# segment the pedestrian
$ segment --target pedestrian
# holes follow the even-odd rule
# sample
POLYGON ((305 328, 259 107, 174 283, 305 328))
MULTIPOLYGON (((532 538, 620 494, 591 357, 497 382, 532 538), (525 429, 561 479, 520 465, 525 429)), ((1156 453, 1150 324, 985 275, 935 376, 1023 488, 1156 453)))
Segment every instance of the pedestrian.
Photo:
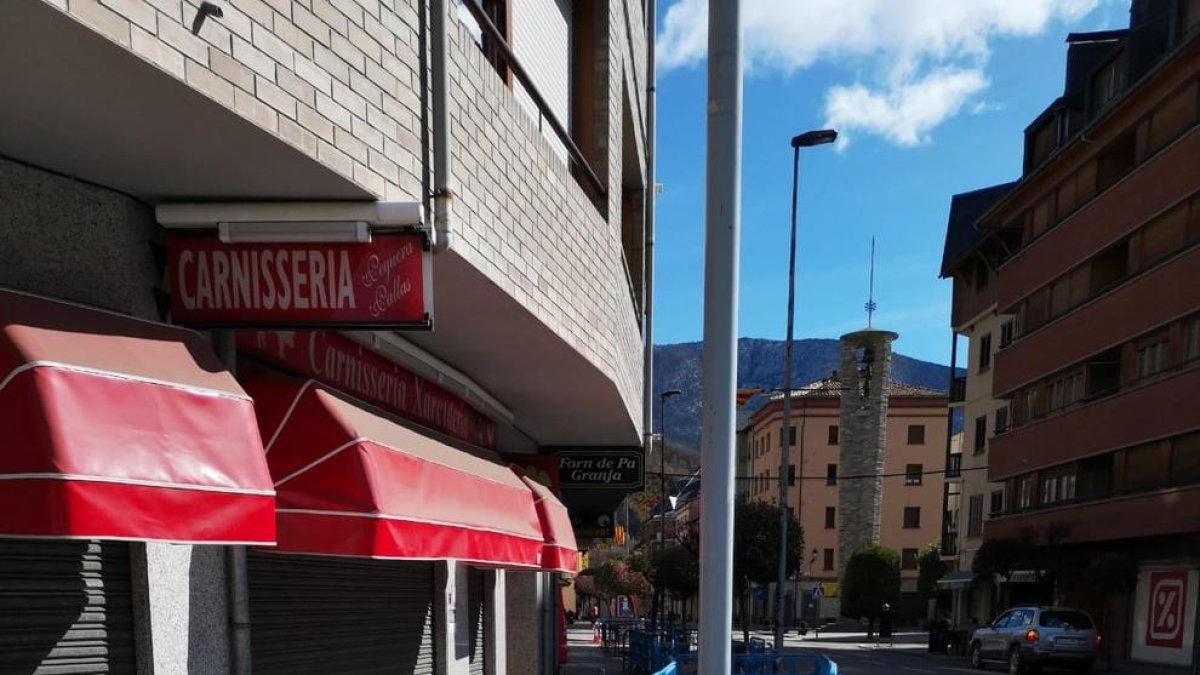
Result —
POLYGON ((890 645, 894 646, 893 625, 893 616, 890 604, 884 603, 881 609, 879 620, 879 639, 885 638, 888 639, 890 645))

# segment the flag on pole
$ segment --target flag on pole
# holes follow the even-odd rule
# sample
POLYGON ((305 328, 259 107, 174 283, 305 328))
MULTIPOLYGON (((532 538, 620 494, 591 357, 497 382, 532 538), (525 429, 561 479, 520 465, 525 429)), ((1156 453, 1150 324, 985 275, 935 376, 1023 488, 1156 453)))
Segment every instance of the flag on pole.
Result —
POLYGON ((743 389, 738 389, 736 396, 737 406, 740 407, 744 405, 754 396, 766 390, 762 388, 745 388, 743 389))

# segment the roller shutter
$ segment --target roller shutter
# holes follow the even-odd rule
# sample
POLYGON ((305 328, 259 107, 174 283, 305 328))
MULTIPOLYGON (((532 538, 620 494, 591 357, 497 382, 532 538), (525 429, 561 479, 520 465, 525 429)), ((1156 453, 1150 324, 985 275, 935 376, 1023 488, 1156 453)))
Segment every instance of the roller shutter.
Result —
POLYGON ((469 638, 469 675, 486 675, 486 631, 485 626, 488 609, 488 605, 484 592, 487 587, 485 570, 470 569, 468 575, 468 617, 470 629, 469 638))
POLYGON ((434 575, 433 563, 342 558, 251 552, 248 557, 252 663, 255 675, 289 675, 338 673, 343 675, 394 674, 432 675, 435 671, 433 624, 434 575))
POLYGON ((128 544, 81 541, 57 542, 0 540, 0 672, 44 675, 107 674, 134 674, 136 670, 128 544))

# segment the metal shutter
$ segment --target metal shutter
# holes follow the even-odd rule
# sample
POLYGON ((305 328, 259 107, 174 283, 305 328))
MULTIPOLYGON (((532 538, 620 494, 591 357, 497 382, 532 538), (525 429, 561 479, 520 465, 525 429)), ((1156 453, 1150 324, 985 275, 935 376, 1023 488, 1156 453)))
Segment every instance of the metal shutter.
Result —
POLYGON ((136 673, 128 543, 60 542, 0 540, 0 672, 44 675, 89 674, 132 674, 136 673))
POLYGON ((433 625, 434 576, 432 563, 341 558, 250 552, 248 562, 252 664, 256 675, 322 674, 363 675, 376 673, 431 674, 435 673, 433 625))
POLYGON ((477 569, 469 569, 468 576, 468 619, 470 628, 469 639, 469 675, 486 675, 486 633, 485 624, 488 607, 484 596, 485 582, 485 571, 477 569))

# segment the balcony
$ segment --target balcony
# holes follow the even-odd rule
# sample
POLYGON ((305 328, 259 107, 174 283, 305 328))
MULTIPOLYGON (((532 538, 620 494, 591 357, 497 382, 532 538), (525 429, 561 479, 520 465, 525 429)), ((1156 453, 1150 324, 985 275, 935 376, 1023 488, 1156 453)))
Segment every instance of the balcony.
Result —
POLYGON ((1200 485, 1165 488, 1126 494, 1085 497, 1040 508, 1012 511, 995 515, 988 521, 987 538, 1018 538, 1030 531, 1044 531, 1053 526, 1066 532, 1066 543, 1089 542, 1191 533, 1195 532, 1195 514, 1200 513, 1200 485))
POLYGON ((993 391, 998 395, 1006 395, 1025 384, 1059 370, 1066 365, 1079 362, 1127 338, 1144 333, 1200 305, 1200 284, 1194 283, 1196 270, 1200 268, 1200 246, 1194 248, 1123 283, 1015 342, 995 356, 993 391))
POLYGON ((1183 368, 1146 383, 1097 399, 1084 401, 1074 407, 1013 428, 991 439, 988 478, 993 481, 1144 442, 1148 440, 1183 433, 1194 428, 1196 423, 1195 392, 1200 391, 1200 366, 1194 361, 1183 368))
POLYGON ((949 396, 949 401, 951 404, 964 402, 966 398, 967 379, 966 376, 957 376, 952 380, 949 396))
POLYGON ((942 534, 940 556, 943 560, 956 558, 959 554, 958 537, 958 532, 955 530, 950 530, 942 534))

